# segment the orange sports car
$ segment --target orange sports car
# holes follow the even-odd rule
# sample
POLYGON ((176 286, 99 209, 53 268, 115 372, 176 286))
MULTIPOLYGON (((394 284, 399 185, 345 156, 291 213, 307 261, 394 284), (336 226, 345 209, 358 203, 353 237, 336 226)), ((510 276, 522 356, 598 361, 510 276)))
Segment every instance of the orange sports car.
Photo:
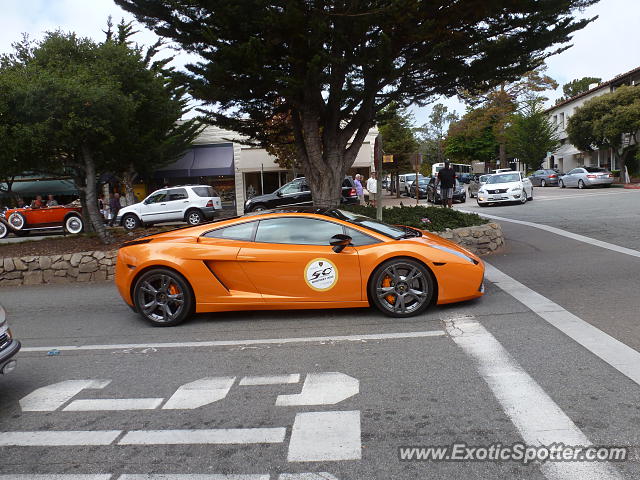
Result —
POLYGON ((117 255, 116 284, 124 301, 154 325, 171 326, 181 323, 193 313, 244 310, 340 308, 374 306, 391 317, 407 317, 421 313, 432 303, 443 304, 473 299, 483 295, 484 264, 476 255, 455 244, 428 232, 409 227, 390 225, 343 210, 302 207, 266 211, 148 236, 124 244, 117 255))

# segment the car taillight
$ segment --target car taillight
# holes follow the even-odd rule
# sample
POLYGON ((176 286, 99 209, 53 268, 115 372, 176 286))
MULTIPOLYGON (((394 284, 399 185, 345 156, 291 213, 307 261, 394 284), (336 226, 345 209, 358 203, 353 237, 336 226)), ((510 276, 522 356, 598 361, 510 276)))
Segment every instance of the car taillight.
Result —
POLYGON ((349 191, 349 196, 357 196, 357 193, 355 188, 351 188, 350 193, 349 191))
POLYGON ((549 178, 557 178, 557 175, 549 175, 549 178))
POLYGON ((609 177, 613 177, 615 176, 611 173, 607 176, 609 177))
POLYGON ((211 199, 207 202, 206 207, 212 207, 214 206, 213 201, 212 199, 211 199))
POLYGON ((587 175, 587 178, 597 178, 597 176, 595 175, 587 175))

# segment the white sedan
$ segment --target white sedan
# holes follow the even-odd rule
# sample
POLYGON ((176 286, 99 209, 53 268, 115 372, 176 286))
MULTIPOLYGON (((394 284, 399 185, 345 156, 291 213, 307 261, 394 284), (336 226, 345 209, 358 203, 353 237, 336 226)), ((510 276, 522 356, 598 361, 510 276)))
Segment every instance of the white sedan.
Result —
POLYGON ((533 200, 533 186, 531 182, 528 178, 523 176, 521 172, 512 171, 490 175, 485 183, 478 189, 477 200, 478 205, 483 207, 494 203, 517 202, 524 204, 529 200, 533 200))

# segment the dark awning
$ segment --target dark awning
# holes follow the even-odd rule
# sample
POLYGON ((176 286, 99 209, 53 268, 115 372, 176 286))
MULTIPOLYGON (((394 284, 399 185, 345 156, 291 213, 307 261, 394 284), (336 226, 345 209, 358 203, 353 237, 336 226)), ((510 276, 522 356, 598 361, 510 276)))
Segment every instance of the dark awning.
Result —
POLYGON ((224 144, 219 144, 195 146, 186 152, 184 156, 174 163, 157 170, 154 175, 157 177, 169 178, 182 177, 211 176, 234 176, 234 167, 233 146, 230 142, 224 144))
MULTIPOLYGON (((35 180, 31 181, 17 181, 12 184, 12 192, 19 195, 24 196, 46 195, 50 194, 55 195, 77 195, 78 191, 73 181, 69 180, 35 180)), ((6 190, 6 184, 0 184, 1 190, 6 190)), ((3 192, 6 196, 6 192, 3 192)))

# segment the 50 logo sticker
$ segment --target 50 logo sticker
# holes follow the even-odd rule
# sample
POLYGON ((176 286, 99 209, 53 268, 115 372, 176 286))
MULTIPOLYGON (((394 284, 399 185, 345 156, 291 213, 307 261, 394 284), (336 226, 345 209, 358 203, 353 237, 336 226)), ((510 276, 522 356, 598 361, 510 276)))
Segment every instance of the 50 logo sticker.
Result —
POLYGON ((310 288, 317 291, 327 291, 334 287, 338 279, 338 271, 335 265, 327 259, 321 258, 317 258, 310 261, 305 268, 305 281, 310 288))

